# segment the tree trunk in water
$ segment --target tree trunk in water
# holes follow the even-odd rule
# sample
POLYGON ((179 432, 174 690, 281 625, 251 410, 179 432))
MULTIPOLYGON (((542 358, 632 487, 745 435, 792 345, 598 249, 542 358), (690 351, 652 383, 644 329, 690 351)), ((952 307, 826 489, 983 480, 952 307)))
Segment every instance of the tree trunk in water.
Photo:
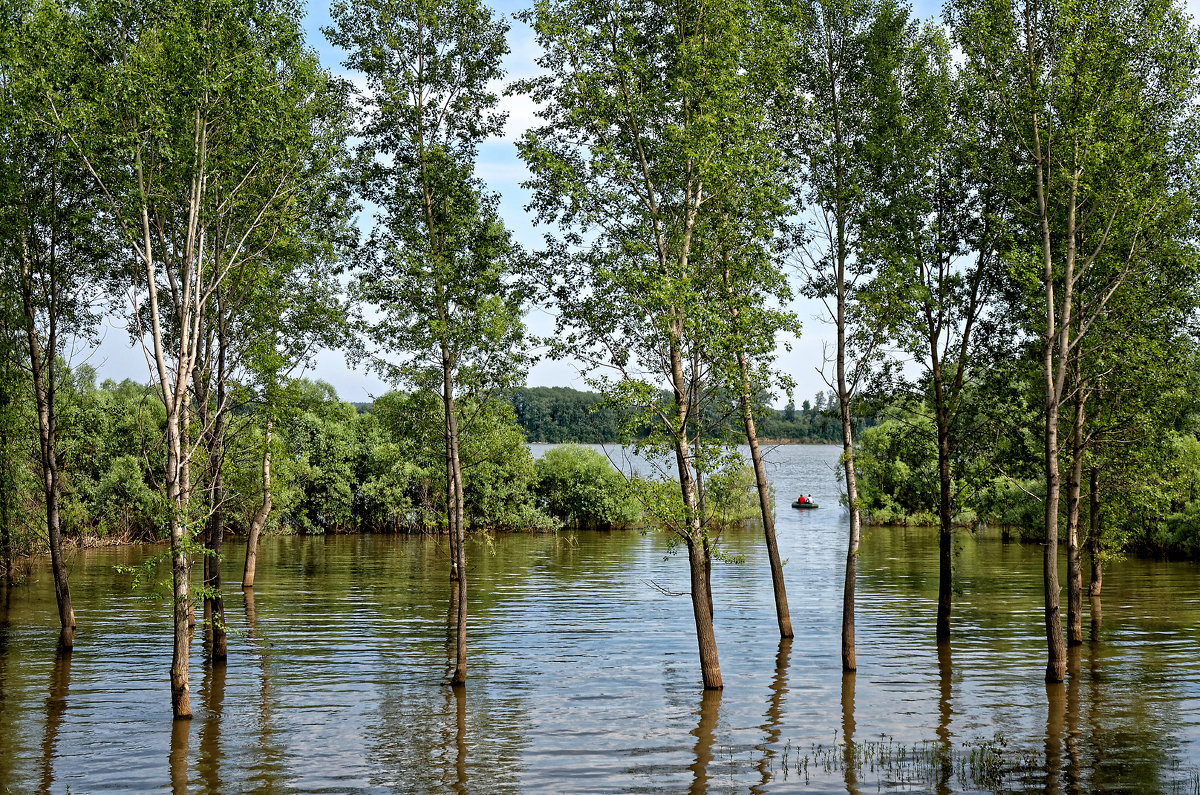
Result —
MULTIPOLYGON (((227 658, 227 640, 220 568, 224 529, 224 510, 219 504, 214 506, 213 513, 208 522, 208 545, 212 555, 206 555, 206 613, 209 623, 211 641, 209 651, 210 660, 215 663, 224 662, 227 658)), ((218 471, 213 487, 213 498, 224 501, 222 477, 218 471)))
POLYGON ((1090 471, 1090 488, 1089 501, 1090 515, 1088 544, 1091 573, 1088 592, 1090 597, 1097 597, 1101 596, 1103 573, 1103 566, 1100 554, 1100 512, 1099 489, 1099 467, 1092 467, 1090 471))
POLYGON ((457 451, 455 456, 456 502, 456 511, 458 515, 456 523, 456 557, 458 602, 456 667, 451 683, 456 686, 465 685, 467 673, 467 622, 468 612, 467 573, 465 551, 465 536, 461 470, 458 465, 457 451))
MULTIPOLYGON (((0 430, 0 492, 0 562, 4 567, 3 584, 7 590, 13 584, 15 577, 10 528, 10 509, 13 498, 13 469, 10 453, 10 441, 8 433, 7 418, 0 418, 4 425, 0 430)), ((8 406, 0 406, 0 410, 7 411, 8 406)), ((9 399, 6 395, 6 405, 9 399)))
POLYGON ((267 420, 265 430, 265 443, 262 466, 262 482, 263 494, 262 501, 252 517, 249 528, 242 585, 243 588, 254 588, 257 550, 261 532, 270 514, 272 507, 271 482, 271 445, 273 425, 271 420, 267 420))
POLYGON ((843 672, 856 672, 855 636, 854 625, 856 573, 861 531, 861 519, 859 511, 853 458, 852 439, 848 402, 844 398, 841 409, 843 428, 843 460, 848 502, 850 513, 850 528, 846 559, 843 601, 841 652, 843 672))
POLYGON ((173 625, 173 654, 170 674, 173 716, 176 720, 191 719, 189 681, 189 651, 191 636, 190 627, 195 625, 189 591, 189 564, 185 549, 185 531, 186 505, 184 493, 184 463, 181 459, 184 448, 181 424, 182 415, 186 416, 182 406, 177 406, 177 411, 167 417, 167 465, 166 490, 171 511, 170 524, 170 553, 172 565, 173 625))
POLYGON ((703 683, 704 689, 718 689, 723 687, 713 624, 710 575, 711 557, 708 553, 708 540, 704 534, 703 518, 699 510, 697 487, 692 471, 688 432, 688 419, 691 390, 684 374, 683 358, 679 343, 682 336, 681 323, 675 319, 670 348, 670 363, 675 415, 673 421, 674 448, 686 526, 678 531, 687 544, 690 574, 691 594, 703 683))
POLYGON ((944 406, 939 406, 937 420, 938 465, 939 471, 939 592, 935 636, 938 641, 947 641, 950 636, 950 623, 952 607, 953 551, 950 462, 949 431, 949 418, 945 412, 944 406))
POLYGON ((1045 537, 1043 567, 1045 625, 1048 648, 1048 660, 1045 678, 1048 683, 1063 682, 1066 671, 1066 648, 1062 627, 1060 609, 1060 588, 1057 565, 1058 531, 1058 507, 1060 492, 1060 480, 1057 449, 1057 401, 1053 393, 1047 392, 1047 414, 1045 432, 1045 456, 1047 491, 1044 516, 1045 537))
POLYGON ((449 684, 456 687, 465 685, 467 673, 466 659, 467 623, 467 578, 466 573, 463 483, 459 453, 459 432, 455 405, 452 366, 448 349, 443 345, 443 400, 445 412, 445 431, 447 462, 448 498, 447 507, 452 547, 451 577, 457 583, 458 605, 456 644, 456 663, 449 684))
POLYGON ((1067 552, 1068 600, 1067 641, 1069 646, 1082 645, 1082 586, 1080 553, 1078 537, 1082 480, 1082 460, 1084 452, 1083 426, 1084 418, 1084 395, 1078 394, 1075 399, 1072 432, 1071 468, 1068 476, 1067 493, 1068 514, 1067 521, 1067 552))
MULTIPOLYGON (((190 461, 188 454, 191 450, 190 441, 190 426, 191 416, 190 405, 185 392, 181 407, 180 458, 179 474, 180 490, 179 504, 182 510, 192 505, 192 497, 190 461)), ((189 643, 196 624, 195 610, 197 605, 190 600, 190 592, 187 612, 188 618, 189 643)), ((190 561, 185 558, 186 566, 190 577, 190 561)))
POLYGON ((755 424, 748 394, 745 389, 746 363, 744 354, 739 352, 738 358, 743 378, 743 388, 740 399, 744 423, 754 471, 770 568, 779 631, 782 639, 793 637, 785 584, 775 531, 769 484, 766 477, 761 452, 758 444, 755 424))
POLYGON ((723 687, 709 598, 709 585, 703 544, 690 537, 686 539, 688 549, 690 573, 692 603, 696 630, 703 685, 706 690, 719 689, 723 687))
POLYGON ((34 327, 32 299, 25 296, 26 326, 38 423, 40 460, 47 521, 48 540, 51 555, 52 571, 60 620, 60 633, 57 646, 60 651, 68 652, 73 648, 76 625, 72 605, 65 560, 62 548, 59 503, 61 489, 57 458, 57 418, 55 408, 56 390, 55 363, 50 360, 56 347, 52 333, 46 349, 49 355, 43 361, 40 344, 34 327))
POLYGON ((1066 674, 1066 647, 1063 635, 1060 607, 1060 589, 1057 565, 1058 527, 1058 512, 1061 482, 1058 457, 1058 427, 1060 403, 1065 381, 1067 357, 1069 352, 1070 311, 1074 276, 1075 234, 1074 203, 1069 203, 1067 225, 1064 236, 1067 245, 1063 303, 1064 317, 1057 318, 1053 252, 1046 170, 1040 139, 1036 142, 1035 169, 1035 188, 1041 224, 1043 266, 1042 283, 1045 294, 1046 336, 1043 343, 1043 366, 1045 410, 1044 447, 1046 490, 1044 509, 1044 557, 1043 561, 1044 613, 1048 658, 1045 679, 1048 683, 1062 682, 1066 674))
POLYGON ((219 320, 217 331, 216 409, 209 438, 210 515, 207 530, 207 544, 211 554, 206 557, 206 610, 210 623, 211 644, 209 650, 210 660, 214 663, 224 663, 229 655, 222 590, 221 561, 225 523, 225 494, 223 484, 224 445, 227 428, 227 376, 225 363, 227 342, 223 320, 219 320))
POLYGON ((189 670, 190 622, 193 618, 188 586, 188 562, 184 549, 183 526, 178 514, 183 507, 173 500, 176 515, 172 516, 170 529, 174 610, 174 636, 172 664, 170 673, 174 719, 188 719, 192 717, 188 682, 189 670))

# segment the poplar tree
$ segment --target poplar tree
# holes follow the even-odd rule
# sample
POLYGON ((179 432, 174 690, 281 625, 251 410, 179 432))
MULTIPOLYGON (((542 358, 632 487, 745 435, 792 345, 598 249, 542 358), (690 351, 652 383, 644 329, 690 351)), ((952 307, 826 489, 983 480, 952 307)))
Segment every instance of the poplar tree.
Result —
POLYGON ((3 266, 0 288, 16 298, 24 341, 23 351, 35 408, 40 476, 53 578, 60 619, 59 650, 70 651, 74 645, 75 623, 63 543, 63 521, 60 511, 62 483, 58 392, 61 364, 71 341, 87 340, 98 320, 99 277, 107 255, 101 214, 82 168, 70 152, 66 135, 47 121, 51 107, 45 91, 52 86, 61 105, 77 105, 82 97, 72 84, 54 36, 53 10, 34 2, 7 8, 0 40, 0 262, 3 266))
POLYGON ((815 217, 808 242, 800 251, 806 294, 821 299, 836 335, 832 351, 827 351, 821 372, 836 398, 842 426, 842 468, 850 520, 845 570, 841 640, 841 662, 844 672, 856 671, 854 628, 856 572, 862 520, 856 477, 853 405, 880 349, 892 294, 864 290, 878 272, 879 258, 871 217, 888 187, 888 143, 894 135, 900 96, 899 69, 913 33, 906 8, 890 0, 805 0, 784 5, 791 56, 797 146, 803 154, 808 205, 815 217))
POLYGON ((738 368, 735 351, 759 353, 760 337, 746 346, 731 337, 748 329, 744 302, 769 300, 773 270, 755 271, 762 260, 742 255, 761 248, 774 232, 771 220, 785 213, 788 200, 786 172, 757 87, 761 65, 776 56, 763 7, 744 0, 641 0, 613 5, 592 0, 541 0, 521 18, 533 27, 544 53, 538 61, 546 75, 517 85, 540 104, 543 124, 524 135, 518 149, 532 172, 533 208, 542 222, 557 225, 561 234, 547 237, 560 349, 586 362, 593 382, 607 398, 652 425, 651 448, 673 458, 679 489, 678 509, 664 506, 660 516, 687 548, 693 610, 704 688, 723 687, 713 624, 710 573, 716 538, 705 518, 701 472, 715 472, 723 451, 707 442, 702 417, 724 386, 742 394, 749 371, 738 368))
MULTIPOLYGON (((1130 4, 1105 0, 992 0, 982 3, 951 2, 946 9, 956 40, 1000 120, 999 127, 1025 183, 1015 192, 1025 217, 1032 219, 1024 237, 1025 246, 1011 253, 1011 265, 1022 283, 1040 286, 1027 295, 1040 317, 1030 328, 1041 340, 1045 480, 1043 580, 1048 682, 1061 682, 1066 676, 1067 659, 1060 608, 1058 554, 1061 481, 1059 430, 1061 406, 1070 399, 1070 372, 1078 349, 1142 261, 1144 254, 1174 228, 1177 215, 1189 202, 1178 167, 1191 165, 1177 154, 1188 145, 1197 91, 1197 40, 1181 8, 1168 0, 1142 0, 1130 4)), ((1074 478, 1068 545, 1077 569, 1078 475, 1074 478)))
POLYGON ((168 507, 175 641, 170 675, 174 718, 191 718, 188 676, 192 598, 188 578, 192 555, 203 550, 195 535, 206 525, 208 505, 193 498, 192 463, 198 443, 193 436, 194 407, 189 389, 204 357, 205 323, 221 291, 260 255, 303 203, 296 198, 308 188, 309 137, 298 133, 296 125, 322 129, 314 109, 327 95, 315 54, 305 48, 296 8, 285 0, 247 5, 223 0, 148 0, 130 5, 97 0, 63 9, 48 1, 61 51, 69 54, 69 73, 85 101, 64 105, 61 86, 46 86, 47 118, 70 139, 75 156, 89 174, 105 215, 130 264, 123 276, 131 302, 130 329, 142 345, 166 413, 164 490, 168 507))
POLYGON ((880 275, 867 290, 891 308, 885 318, 888 335, 900 353, 916 366, 916 378, 886 378, 889 387, 914 394, 919 404, 929 406, 935 436, 938 478, 939 582, 935 634, 939 640, 949 638, 953 587, 953 549, 954 461, 969 422, 960 416, 977 359, 978 337, 989 332, 989 311, 995 307, 1000 247, 1007 219, 1000 189, 1005 164, 995 151, 994 119, 982 110, 981 94, 951 64, 949 39, 941 28, 929 24, 915 36, 902 58, 898 76, 902 90, 889 136, 880 145, 891 161, 883 173, 889 189, 876 195, 865 224, 880 261, 880 275))
POLYGON ((324 31, 332 42, 349 53, 345 65, 366 77, 358 177, 360 195, 378 209, 375 224, 357 264, 356 295, 379 308, 378 318, 368 324, 372 342, 378 346, 384 371, 395 379, 441 395, 447 515, 456 611, 456 660, 448 684, 458 687, 466 683, 467 573, 462 462, 460 452, 464 393, 485 398, 519 385, 524 373, 522 306, 525 290, 514 276, 521 255, 499 218, 496 197, 487 193, 473 171, 479 143, 502 132, 505 119, 491 86, 503 77, 507 25, 477 0, 418 0, 398 5, 386 0, 336 3, 330 12, 335 26, 324 31))

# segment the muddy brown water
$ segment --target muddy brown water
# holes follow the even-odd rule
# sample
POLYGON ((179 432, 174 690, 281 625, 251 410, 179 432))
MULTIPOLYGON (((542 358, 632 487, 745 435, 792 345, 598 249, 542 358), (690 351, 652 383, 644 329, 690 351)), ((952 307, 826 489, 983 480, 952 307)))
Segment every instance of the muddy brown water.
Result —
POLYGON ((726 551, 744 560, 717 566, 714 593, 724 691, 702 692, 689 601, 685 557, 672 555, 663 536, 637 533, 513 534, 470 547, 469 683, 459 692, 442 686, 448 651, 447 549, 435 539, 374 536, 265 539, 252 598, 236 588, 242 557, 235 544, 225 565, 231 653, 226 668, 207 667, 196 637, 191 680, 194 721, 171 723, 167 672, 171 654, 168 602, 147 597, 113 566, 136 564, 154 549, 120 548, 76 552, 70 571, 79 628, 75 653, 55 659, 56 615, 50 571, 39 565, 0 609, 0 786, 18 792, 679 792, 1199 791, 1200 773, 1200 580, 1196 565, 1131 559, 1113 565, 1105 577, 1103 603, 1084 614, 1085 644, 1072 653, 1069 680, 1062 686, 1045 685, 1039 547, 963 535, 957 543, 953 640, 941 649, 933 641, 937 581, 936 534, 928 528, 871 529, 864 538, 859 567, 858 674, 843 678, 837 655, 846 516, 837 505, 836 448, 797 446, 771 450, 771 471, 781 506, 803 489, 823 506, 816 511, 779 510, 778 528, 796 639, 779 642, 761 533, 754 528, 725 534, 726 551))

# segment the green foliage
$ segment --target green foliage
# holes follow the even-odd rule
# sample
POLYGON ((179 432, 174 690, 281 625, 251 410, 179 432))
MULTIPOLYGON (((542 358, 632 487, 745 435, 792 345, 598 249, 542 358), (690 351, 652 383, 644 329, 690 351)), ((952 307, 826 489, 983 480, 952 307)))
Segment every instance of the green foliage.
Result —
POLYGON ((357 484, 356 468, 362 448, 359 433, 359 416, 353 405, 339 401, 332 387, 322 382, 300 382, 300 397, 295 411, 279 422, 278 429, 285 453, 281 457, 289 460, 291 486, 296 492, 294 501, 283 513, 282 520, 289 528, 298 532, 315 534, 353 530, 355 493, 357 484))
MULTIPOLYGON (((721 557, 717 542, 723 529, 740 526, 748 520, 760 516, 753 470, 742 463, 740 456, 713 457, 707 464, 714 468, 703 473, 703 511, 698 514, 703 533, 710 539, 714 556, 721 557)), ((643 510, 643 522, 676 530, 688 519, 678 482, 670 477, 634 477, 628 486, 643 510)))
MULTIPOLYGON (((442 411, 440 397, 432 392, 401 393, 392 391, 376 400, 372 411, 385 447, 372 452, 375 476, 363 486, 370 505, 388 512, 395 527, 424 528, 436 526, 444 521, 446 506, 446 463, 443 434, 439 425, 428 421, 442 411), (392 495, 386 508, 382 502, 383 494, 392 495)), ((533 460, 511 406, 506 401, 462 399, 457 406, 463 417, 460 428, 459 450, 462 463, 466 520, 473 530, 549 530, 556 525, 533 501, 537 477, 533 460)))
POLYGON ((550 449, 536 462, 537 482, 536 493, 548 512, 569 526, 584 528, 615 529, 637 525, 641 519, 640 508, 625 477, 615 469, 603 454, 591 448, 573 444, 567 444, 550 449))
POLYGON ((618 435, 617 418, 612 409, 604 404, 602 395, 563 387, 522 388, 512 393, 511 400, 517 421, 524 430, 528 441, 536 443, 616 443, 618 435))
POLYGON ((113 535, 119 537, 144 536, 148 528, 163 528, 166 523, 166 507, 161 494, 151 489, 146 482, 141 459, 131 455, 122 455, 113 459, 99 481, 93 494, 91 515, 95 518, 97 534, 102 536, 113 535))
POLYGON ((863 510, 870 522, 876 524, 937 524, 938 490, 937 454, 932 423, 927 416, 914 412, 922 408, 898 404, 886 407, 878 424, 863 432, 859 438, 859 450, 855 460, 860 498, 863 510))

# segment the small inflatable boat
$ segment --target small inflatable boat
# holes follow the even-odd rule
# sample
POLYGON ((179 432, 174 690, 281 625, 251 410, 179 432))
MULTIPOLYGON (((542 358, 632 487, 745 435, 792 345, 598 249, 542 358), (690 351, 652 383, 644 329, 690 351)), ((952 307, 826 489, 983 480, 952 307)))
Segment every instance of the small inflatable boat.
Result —
POLYGON ((796 509, 815 509, 819 507, 817 503, 810 501, 801 502, 797 500, 792 503, 792 507, 796 509))

